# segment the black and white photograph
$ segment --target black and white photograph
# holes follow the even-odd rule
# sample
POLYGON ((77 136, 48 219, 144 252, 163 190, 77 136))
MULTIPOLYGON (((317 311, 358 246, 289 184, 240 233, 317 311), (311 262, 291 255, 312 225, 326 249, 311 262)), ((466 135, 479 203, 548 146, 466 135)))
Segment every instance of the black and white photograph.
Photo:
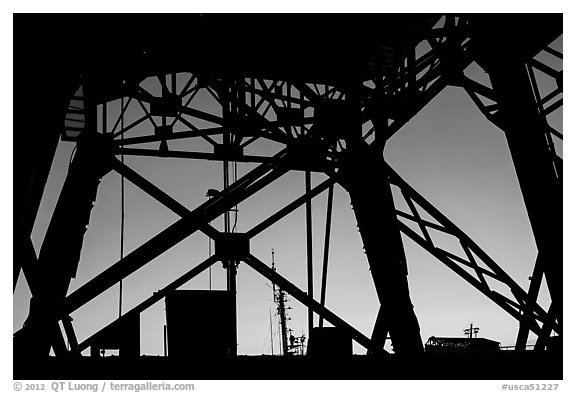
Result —
MULTIPOLYGON (((107 391, 118 381, 140 381, 151 392, 154 381, 388 381, 497 380, 492 390, 562 390, 562 380, 568 376, 564 358, 564 306, 563 207, 563 13, 270 13, 67 14, 13 14, 13 225, 12 360, 14 381, 49 381, 70 381, 36 390, 68 392, 104 383, 107 391)), ((189 390, 204 391, 197 382, 189 390)))

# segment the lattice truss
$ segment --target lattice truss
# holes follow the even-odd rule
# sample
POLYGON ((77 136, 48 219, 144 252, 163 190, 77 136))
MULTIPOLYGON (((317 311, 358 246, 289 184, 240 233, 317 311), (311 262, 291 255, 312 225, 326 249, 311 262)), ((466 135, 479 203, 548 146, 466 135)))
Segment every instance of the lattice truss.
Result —
MULTIPOLYGON (((563 136, 561 127, 550 123, 551 118, 558 115, 558 111, 562 109, 563 103, 562 95, 563 73, 562 69, 557 66, 562 63, 563 54, 547 45, 539 53, 525 64, 529 77, 538 113, 544 120, 546 125, 545 134, 549 153, 555 169, 558 182, 562 183, 562 146, 563 136), (547 78, 552 83, 539 83, 539 81, 545 82, 547 78)), ((461 84, 485 117, 497 126, 501 126, 498 114, 499 106, 491 85, 487 85, 465 76, 461 84)))
MULTIPOLYGON (((463 71, 475 60, 471 53, 467 19, 455 17, 443 17, 420 41, 408 42, 402 50, 384 47, 368 61, 368 69, 359 88, 350 91, 349 87, 295 80, 274 80, 250 76, 231 78, 205 72, 171 72, 133 80, 124 80, 107 102, 86 102, 82 86, 70 103, 64 139, 74 140, 87 129, 95 126, 98 132, 111 140, 112 168, 180 216, 179 220, 67 297, 57 317, 65 317, 198 229, 215 240, 221 234, 208 224, 291 169, 303 169, 324 172, 329 178, 247 232, 246 237, 252 238, 280 219, 338 182, 340 157, 350 148, 346 127, 358 127, 338 117, 331 121, 326 113, 355 113, 347 104, 353 94, 360 104, 359 116, 363 141, 381 155, 386 142, 448 85, 463 87, 487 119, 500 127, 498 99, 491 86, 470 78, 463 71), (119 154, 128 155, 185 158, 260 163, 256 168, 208 201, 191 211, 116 158, 119 154), (284 147, 273 157, 245 154, 252 144, 264 138, 284 147), (178 140, 203 140, 206 149, 183 150, 178 140), (110 129, 107 109, 113 102, 123 108, 110 129)), ((397 220, 400 230, 517 320, 525 322, 536 335, 542 335, 544 325, 560 334, 560 326, 556 317, 542 307, 519 285, 475 242, 398 175, 390 166, 386 165, 381 181, 388 181, 394 190, 397 220)), ((538 55, 525 64, 532 85, 533 97, 539 115, 547 119, 562 106, 562 70, 547 64, 548 57, 562 59, 561 53, 546 45, 538 55), (538 73, 553 79, 555 86, 550 92, 538 86, 538 73)), ((334 325, 348 329, 354 339, 367 348, 373 348, 371 340, 327 309, 322 301, 318 302, 250 254, 245 254, 241 259, 334 325)), ((83 351, 101 334, 132 315, 140 313, 164 297, 168 291, 175 289, 205 270, 219 259, 217 254, 203 262, 85 341, 76 345, 73 351, 83 351)), ((561 149, 562 131, 549 126, 545 131, 550 155, 554 163, 558 181, 562 180, 562 160, 557 153, 561 149)))

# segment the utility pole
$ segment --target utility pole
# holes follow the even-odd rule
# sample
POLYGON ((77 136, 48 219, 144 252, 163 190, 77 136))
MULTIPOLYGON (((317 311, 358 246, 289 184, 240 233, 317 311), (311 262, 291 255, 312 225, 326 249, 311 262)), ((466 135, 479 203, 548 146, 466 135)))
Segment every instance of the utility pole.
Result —
POLYGON ((479 331, 479 329, 478 327, 474 327, 472 323, 471 323, 469 328, 464 329, 464 333, 468 336, 468 338, 472 339, 472 334, 476 335, 475 336, 474 338, 477 338, 477 335, 479 331))

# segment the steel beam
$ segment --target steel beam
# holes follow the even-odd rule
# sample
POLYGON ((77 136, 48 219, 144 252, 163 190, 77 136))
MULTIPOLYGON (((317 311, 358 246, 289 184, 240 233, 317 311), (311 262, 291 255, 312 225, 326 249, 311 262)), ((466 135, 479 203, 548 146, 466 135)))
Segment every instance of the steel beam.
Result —
POLYGON ((34 294, 36 285, 34 282, 35 277, 34 276, 33 270, 37 261, 36 253, 30 236, 25 235, 22 231, 17 231, 14 235, 14 245, 15 250, 13 259, 18 261, 18 266, 13 269, 13 291, 15 291, 21 269, 30 289, 31 293, 34 294))
MULTIPOLYGON (((13 140, 13 161, 14 173, 12 185, 13 193, 13 234, 24 239, 31 236, 63 128, 64 124, 63 115, 79 82, 76 74, 70 73, 69 64, 53 70, 53 78, 30 78, 30 67, 34 67, 31 62, 25 61, 22 67, 14 67, 14 80, 16 84, 13 97, 14 103, 14 118, 26 120, 14 123, 13 140), (34 107, 34 116, 30 116, 30 94, 33 90, 43 98, 43 104, 34 107)), ((13 285, 15 289, 22 265, 29 259, 28 250, 25 248, 15 247, 13 259, 13 285)), ((21 62, 30 56, 31 41, 24 45, 14 45, 14 62, 21 62)), ((46 47, 40 50, 60 53, 59 49, 46 47)), ((39 42, 39 37, 31 38, 36 46, 39 42)), ((25 23, 20 26, 26 29, 25 23)))
POLYGON ((79 353, 88 348, 101 337, 121 324, 126 320, 136 315, 140 314, 152 306, 165 297, 168 293, 177 289, 195 277, 203 272, 219 260, 217 256, 213 255, 174 281, 158 291, 154 292, 154 294, 108 325, 104 327, 81 343, 76 347, 75 352, 79 353))
MULTIPOLYGON (((519 311, 512 307, 501 298, 497 292, 489 290, 478 280, 445 255, 440 249, 431 246, 420 236, 403 223, 399 222, 401 231, 433 255, 457 274, 489 298, 516 319, 520 321, 522 320, 522 316, 519 311)), ((540 329, 532 318, 531 328, 535 333, 540 334, 540 329)))
POLYGON ((547 145, 545 120, 539 115, 531 93, 531 88, 525 65, 508 58, 503 66, 488 68, 500 109, 498 113, 506 136, 529 218, 540 257, 536 261, 537 266, 542 263, 545 267, 535 266, 535 274, 539 269, 543 269, 553 303, 558 307, 558 324, 562 323, 562 188, 557 178, 553 160, 547 145))
POLYGON ((332 312, 321 305, 289 281, 280 275, 254 256, 250 254, 244 257, 244 262, 262 275, 267 279, 278 285, 282 289, 306 306, 310 308, 316 313, 321 316, 333 325, 345 331, 356 341, 367 349, 370 349, 379 354, 386 353, 382 348, 374 348, 370 339, 365 336, 360 332, 332 312))
POLYGON ((43 242, 38 259, 33 268, 34 281, 30 312, 20 335, 33 335, 41 341, 33 345, 34 339, 17 340, 18 345, 25 345, 16 350, 36 356, 48 356, 52 344, 56 352, 61 350, 63 341, 55 315, 67 293, 71 279, 75 277, 79 261, 84 236, 90 217, 91 210, 96 199, 97 190, 101 177, 110 171, 108 159, 111 155, 111 149, 105 138, 93 132, 83 135, 78 142, 76 155, 69 168, 68 173, 43 242))
POLYGON ((228 189, 203 204, 173 224, 93 279, 67 297, 64 312, 71 313, 119 281, 123 279, 195 232, 203 225, 213 220, 240 202, 264 187, 285 173, 286 169, 281 165, 281 161, 286 157, 284 150, 276 156, 276 160, 259 166, 235 183, 228 189))
MULTIPOLYGON (((468 249, 476 254, 484 264, 493 270, 488 274, 484 269, 479 267, 472 262, 466 265, 475 270, 477 274, 485 274, 508 286, 512 293, 525 308, 525 312, 533 312, 534 317, 544 321, 549 319, 546 312, 536 303, 529 300, 524 290, 483 250, 467 235, 400 177, 389 165, 385 164, 385 171, 390 177, 391 182, 400 188, 402 194, 415 202, 441 225, 421 221, 426 225, 455 237, 461 244, 464 249, 468 249)), ((449 261, 449 267, 455 266, 461 268, 457 265, 451 265, 455 262, 448 257, 449 253, 435 246, 428 237, 419 235, 400 221, 401 230, 443 262, 449 261)), ((488 290, 484 282, 467 275, 465 279, 471 278, 477 288, 487 293, 497 293, 488 290)), ((450 255, 454 259, 461 261, 457 256, 450 255)), ((533 320, 529 323, 534 326, 535 321, 533 320)), ((510 311, 509 307, 505 307, 506 311, 510 311)), ((512 315, 517 318, 515 311, 512 315)), ((460 275, 460 269, 456 272, 460 275)), ((552 324, 557 328, 558 324, 552 324)))
POLYGON ((384 81, 378 80, 375 88, 368 98, 363 113, 364 117, 372 119, 376 129, 374 146, 382 151, 387 141, 418 113, 447 86, 453 82, 448 74, 447 69, 452 74, 457 74, 463 71, 472 61, 471 55, 463 46, 466 37, 459 33, 455 35, 450 30, 440 29, 442 35, 451 35, 450 38, 439 44, 433 44, 433 49, 416 63, 413 58, 418 40, 406 51, 407 55, 402 57, 399 61, 408 63, 408 70, 397 75, 393 78, 385 78, 384 81), (434 62, 440 60, 440 66, 434 66, 434 62), (393 120, 392 124, 388 124, 389 120, 393 120))
MULTIPOLYGON (((186 106, 180 106, 178 109, 180 112, 215 124, 223 126, 225 121, 220 117, 214 115, 210 113, 205 112, 186 106)), ((152 102, 151 98, 144 94, 138 91, 133 91, 129 93, 130 97, 135 99, 141 102, 145 102, 149 104, 152 102)), ((147 112, 147 110, 143 107, 144 111, 147 112)))
MULTIPOLYGON (((405 260, 399 228, 521 322, 516 349, 523 349, 529 328, 539 334, 539 345, 545 342, 552 329, 561 332, 562 288, 562 233, 561 186, 554 179, 554 159, 544 149, 546 143, 542 136, 549 132, 530 99, 529 84, 523 67, 526 59, 535 53, 520 53, 517 47, 536 51, 540 45, 516 42, 495 25, 495 31, 482 26, 487 39, 473 38, 478 58, 486 64, 493 82, 498 111, 491 117, 506 133, 539 252, 528 295, 472 241, 443 216, 437 220, 446 227, 441 229, 459 239, 469 261, 435 247, 427 230, 435 225, 421 219, 413 203, 414 193, 404 195, 414 217, 406 217, 420 225, 424 238, 400 222, 396 228, 389 179, 379 179, 376 188, 369 182, 375 179, 362 174, 380 167, 378 163, 362 165, 364 154, 357 154, 352 163, 345 162, 343 173, 348 172, 344 180, 348 185, 379 297, 382 301, 371 342, 324 308, 325 287, 328 256, 329 225, 327 220, 321 305, 315 302, 312 295, 312 276, 311 199, 328 186, 333 191, 333 179, 312 190, 310 186, 310 169, 306 167, 307 187, 306 194, 253 228, 249 236, 254 236, 306 202, 308 295, 277 275, 252 256, 246 258, 257 271, 292 290, 293 295, 309 307, 309 322, 314 310, 341 325, 373 351, 381 350, 389 330, 398 353, 416 348, 417 321, 411 309, 405 270, 405 260), (536 302, 543 275, 548 283, 554 306, 546 313, 536 302), (509 286, 518 303, 490 290, 485 278, 491 277, 509 286), (376 246, 378 232, 383 232, 388 250, 376 246), (472 251, 493 271, 477 266, 472 251), (461 268, 462 264, 476 271, 478 279, 461 268), (402 298, 397 304, 387 304, 391 296, 402 298), (545 322, 541 330, 535 320, 545 322)), ((65 318, 68 311, 77 308, 116 282, 145 264, 199 228, 214 238, 218 233, 208 223, 285 172, 290 165, 281 168, 263 158, 245 156, 238 160, 264 161, 260 175, 244 179, 223 192, 212 201, 191 212, 131 169, 113 162, 117 170, 183 218, 128 256, 128 263, 123 260, 71 295, 61 304, 77 266, 84 228, 77 229, 85 218, 86 207, 69 197, 70 211, 81 211, 77 218, 62 213, 60 200, 37 263, 29 237, 49 167, 44 167, 24 199, 24 209, 15 209, 25 230, 17 229, 18 242, 23 242, 17 249, 26 258, 14 258, 14 289, 16 285, 21 264, 39 265, 33 275, 26 274, 33 294, 34 304, 28 323, 36 326, 40 335, 51 336, 40 344, 51 343, 58 354, 63 352, 60 328, 53 318, 65 318), (57 268, 45 267, 43 261, 60 261, 57 268), (73 247, 61 247, 69 235, 73 236, 73 247)), ((375 147, 381 152, 386 140, 421 109, 448 83, 452 72, 459 73, 471 58, 455 28, 468 25, 460 20, 457 27, 453 16, 448 16, 446 26, 428 34, 434 53, 416 61, 412 47, 397 46, 398 52, 411 54, 400 59, 400 70, 389 68, 373 93, 364 89, 345 95, 358 103, 373 105, 364 111, 364 120, 372 118, 376 127, 375 147), (457 48, 447 58, 443 47, 457 48), (390 106, 395 106, 388 114, 378 112, 390 106), (446 59, 457 62, 446 68, 446 59), (415 78, 427 69, 422 78, 415 78)), ((289 83, 287 96, 273 93, 277 80, 269 89, 260 77, 261 92, 252 84, 252 106, 244 104, 245 79, 232 94, 236 100, 234 110, 252 109, 262 124, 255 128, 260 136, 287 143, 292 141, 292 135, 283 134, 280 122, 271 122, 257 112, 254 93, 262 95, 259 106, 268 99, 267 110, 277 107, 275 99, 280 97, 292 102, 289 83), (260 128, 269 128, 268 134, 260 128)), ((234 133, 235 117, 223 118, 183 105, 181 112, 221 125, 215 133, 224 133, 225 143, 230 143, 230 136, 238 137, 237 144, 248 134, 234 133)), ((537 25, 537 33, 515 26, 509 31, 515 39, 526 33, 529 41, 539 34, 549 37, 550 21, 537 25)), ((321 94, 300 82, 300 94, 309 97, 311 106, 322 96, 332 99, 333 91, 321 94)), ((195 152, 167 152, 164 156, 207 159, 217 159, 218 155, 195 152)), ((212 129, 177 133, 177 138, 201 136, 210 141, 212 129)), ((227 79, 216 77, 212 82, 220 92, 231 87, 227 79)), ((167 139, 151 136, 127 139, 124 144, 167 139)), ((156 152, 131 148, 132 153, 144 155, 162 155, 156 152)), ((151 94, 132 92, 136 100, 151 100, 151 94)), ((346 70, 347 74, 338 80, 346 85, 355 70, 346 70)), ((163 97, 169 90, 164 77, 159 77, 163 97)), ((135 127, 140 121, 152 118, 145 107, 146 116, 127 128, 135 127)), ((55 147, 53 138, 46 151, 52 155, 55 147)), ((220 103, 229 97, 217 97, 209 86, 208 90, 220 103)), ((96 189, 90 184, 81 192, 89 194, 96 189)), ((86 167, 88 182, 94 182, 93 174, 86 167)), ((65 319, 64 326, 67 334, 72 325, 65 319)), ((172 92, 177 79, 172 73, 172 92)), ((536 67, 549 71, 544 65, 535 63, 536 67)), ((357 140, 347 145, 356 149, 357 140)), ((558 100, 548 111, 562 104, 558 100)), ((429 206, 415 199, 426 210, 429 206)), ((192 77, 184 90, 192 84, 192 77)))
MULTIPOLYGON (((181 151, 175 150, 171 150, 168 152, 160 152, 157 150, 133 148, 121 148, 116 150, 118 153, 127 155, 170 158, 195 159, 213 161, 219 161, 230 160, 232 157, 227 157, 221 154, 204 152, 181 151)), ((234 156, 233 160, 237 162, 254 163, 262 163, 267 161, 271 158, 266 156, 243 155, 238 156, 234 156)))
POLYGON ((209 136, 220 135, 223 133, 224 127, 213 127, 213 128, 193 130, 174 132, 171 134, 165 136, 151 135, 128 137, 121 139, 116 139, 114 142, 116 146, 126 146, 136 144, 155 142, 159 142, 163 140, 174 140, 201 137, 207 140, 209 136))
MULTIPOLYGON (((545 117, 539 113, 537 100, 534 96, 527 63, 533 63, 533 57, 562 33, 562 18, 559 14, 544 16, 540 15, 529 18, 516 17, 510 21, 516 26, 512 31, 502 25, 492 26, 491 34, 485 34, 484 29, 486 20, 476 18, 471 40, 474 45, 475 59, 489 74, 498 108, 498 125, 505 133, 513 162, 538 251, 538 255, 532 276, 538 279, 539 272, 543 271, 553 304, 557 307, 557 324, 555 329, 562 330, 562 184, 555 169, 555 152, 551 152, 547 139, 549 128, 545 117)), ((526 333, 525 329, 521 326, 517 343, 520 349, 526 333)))
MULTIPOLYGON (((112 162, 113 169, 144 191, 182 218, 190 214, 190 211, 184 206, 143 177, 125 164, 116 159, 115 158, 112 162)), ((218 236, 219 232, 207 223, 199 225, 199 229, 208 236, 214 239, 218 236)))
MULTIPOLYGON (((222 113, 224 124, 230 126, 224 128, 222 146, 225 151, 234 145, 232 129, 233 119, 238 119, 239 115, 238 104, 239 99, 237 96, 236 81, 234 80, 220 90, 220 97, 223 109, 222 113)), ((232 296, 234 300, 234 308, 232 316, 232 320, 234 341, 231 350, 231 356, 237 356, 237 334, 236 285, 236 259, 224 259, 222 262, 226 270, 227 286, 227 290, 232 296)), ((223 189, 225 193, 228 189, 230 184, 230 162, 227 158, 222 162, 223 172, 223 189)), ((230 211, 234 206, 233 205, 223 213, 224 224, 224 234, 231 234, 230 215, 230 211)), ((218 244, 216 244, 216 254, 218 254, 218 244)))
POLYGON ((74 353, 77 349, 78 347, 78 343, 77 339, 72 323, 72 318, 69 316, 62 318, 62 322, 70 348, 69 349, 70 353, 74 353))
MULTIPOLYGON (((306 232, 307 244, 306 248, 307 252, 307 291, 309 297, 313 299, 314 298, 313 293, 313 244, 312 221, 312 210, 311 199, 307 199, 306 204, 306 232)), ((312 309, 308 307, 308 330, 309 338, 314 326, 314 314, 312 309)), ((305 171, 305 181, 306 195, 311 194, 311 175, 310 171, 305 171)))
MULTIPOLYGON (((372 342, 374 347, 379 348, 384 348, 387 339, 390 331, 390 325, 385 308, 380 305, 378 312, 372 333, 370 338, 372 342)), ((368 351, 368 355, 372 353, 371 351, 368 351)))
MULTIPOLYGON (((325 237, 324 242, 323 265, 321 287, 321 297, 320 304, 325 307, 325 302, 327 281, 327 277, 329 257, 330 239, 331 226, 333 203, 334 186, 330 185, 328 192, 327 203, 326 220, 325 237)), ((319 327, 323 327, 323 319, 324 318, 320 317, 319 322, 319 327)))
MULTIPOLYGON (((550 337, 553 329, 553 325, 549 320, 542 325, 542 331, 537 340, 535 345, 534 350, 538 351, 542 351, 548 348, 550 337)), ((554 302, 549 306, 548 314, 554 315, 557 311, 554 302)))
POLYGON ((301 196, 252 228, 246 233, 250 238, 254 237, 298 208, 308 200, 314 198, 328 188, 334 185, 336 182, 338 177, 334 176, 329 178, 313 189, 309 194, 305 194, 301 196))
MULTIPOLYGON (((68 296, 63 303, 50 310, 50 320, 56 321, 68 315, 116 283, 141 267, 195 231, 203 224, 211 221, 224 212, 272 182, 287 171, 285 164, 289 157, 286 150, 275 155, 270 161, 259 166, 233 184, 230 188, 211 199, 197 209, 191 212, 111 267, 68 296)), ((29 325, 15 334, 15 341, 24 345, 35 346, 34 341, 25 339, 27 331, 39 340, 52 330, 42 328, 41 318, 30 319, 29 325), (16 340, 16 336, 23 339, 16 340)))
MULTIPOLYGON (((538 295, 541 285, 543 277, 544 271, 544 264, 538 261, 542 254, 539 253, 536 260, 534 270, 532 275, 530 278, 530 285, 528 293, 528 301, 536 303, 538 295)), ((527 342, 529 333, 529 321, 521 321, 519 329, 515 346, 515 350, 522 351, 526 349, 527 342)), ((523 313, 524 316, 527 313, 523 313)))
POLYGON ((423 351, 419 325, 410 298, 407 276, 406 260, 391 191, 387 178, 382 175, 384 168, 384 160, 378 152, 365 144, 359 144, 349 152, 338 173, 342 180, 340 182, 348 192, 356 218, 381 308, 380 320, 387 320, 381 324, 388 328, 395 352, 399 354, 408 353, 418 353, 423 351))

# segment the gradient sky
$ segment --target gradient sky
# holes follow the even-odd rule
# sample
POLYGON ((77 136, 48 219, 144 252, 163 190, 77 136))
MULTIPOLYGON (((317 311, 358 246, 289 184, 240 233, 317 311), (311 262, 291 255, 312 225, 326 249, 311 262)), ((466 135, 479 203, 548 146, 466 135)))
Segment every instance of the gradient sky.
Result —
MULTIPOLYGON (((387 143, 384 158, 402 177, 472 238, 527 291, 536 255, 536 248, 503 132, 486 120, 462 88, 449 87, 442 92, 387 143)), ((499 341, 503 345, 514 345, 519 324, 509 315, 411 240, 403 236, 408 263, 411 295, 424 343, 431 336, 463 336, 463 329, 472 323, 480 328, 479 336, 499 341)), ((335 193, 326 305, 368 337, 371 333, 379 306, 348 196, 340 186, 335 186, 335 193)), ((120 254, 120 176, 113 171, 102 180, 85 238, 77 278, 72 281, 70 293, 119 260, 120 254)), ((222 166, 221 162, 126 156, 127 164, 191 210, 204 202, 208 188, 222 189, 222 166)), ((208 257, 208 237, 197 232, 124 280, 123 311, 128 310, 208 257)), ((270 283, 242 262, 238 272, 238 354, 270 353, 269 310, 275 311, 270 283)), ((304 206, 251 240, 251 252, 269 265, 274 248, 277 271, 302 289, 306 290, 306 239, 304 206)), ((125 255, 177 220, 177 216, 126 180, 125 255)), ((290 172, 238 206, 237 232, 243 232, 302 194, 305 188, 304 172, 290 172)), ((34 246, 38 252, 65 177, 73 146, 71 142, 60 142, 32 235, 34 246)), ((118 289, 117 285, 73 313, 74 324, 79 341, 84 340, 118 316, 118 289)), ((141 314, 141 353, 151 355, 163 353, 164 301, 141 314)), ((319 299, 327 192, 313 199, 315 298, 319 299)), ((20 328, 28 313, 29 289, 21 276, 14 295, 14 332, 20 328)), ((297 336, 307 331, 306 308, 291 298, 289 325, 297 336)), ((226 289, 225 273, 219 262, 212 269, 212 289, 226 289)), ((245 153, 268 155, 279 150, 279 145, 263 141, 245 153)), ((206 146, 205 141, 196 140, 170 142, 170 147, 183 150, 189 147, 199 150, 206 146)), ((206 111, 218 112, 208 94, 195 98, 194 106, 206 111)), ((208 289, 208 271, 181 288, 208 289)), ((551 125, 562 132, 562 111, 558 109, 550 119, 551 125)), ((468 71, 476 80, 485 79, 480 69, 472 66, 468 71)), ((239 177, 253 168, 254 164, 238 164, 239 177)), ((127 133, 127 137, 150 131, 144 126, 127 133)), ((546 309, 549 302, 545 288, 539 303, 546 309)), ((278 327, 274 323, 275 352, 278 353, 278 327)), ((126 123, 140 115, 135 108, 126 118, 126 123)), ((118 101, 109 106, 109 114, 118 113, 118 101)), ((325 179, 325 175, 313 174, 313 185, 325 179)), ((354 352, 365 353, 364 349, 355 343, 354 352)), ((560 38, 552 47, 563 50, 560 38)), ((220 230, 222 218, 213 224, 220 230)), ((542 78, 542 87, 548 83, 542 78)))

